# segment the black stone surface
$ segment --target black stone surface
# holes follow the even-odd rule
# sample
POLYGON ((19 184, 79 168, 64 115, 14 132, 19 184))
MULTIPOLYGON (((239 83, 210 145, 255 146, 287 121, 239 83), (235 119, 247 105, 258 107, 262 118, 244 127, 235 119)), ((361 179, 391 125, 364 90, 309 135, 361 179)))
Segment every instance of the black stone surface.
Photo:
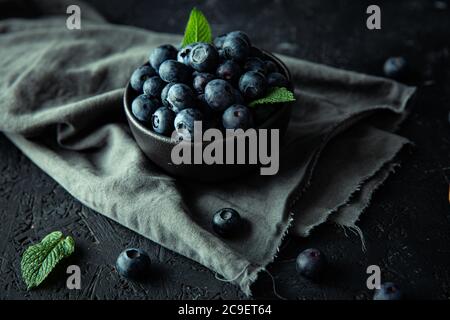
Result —
MULTIPOLYGON (((401 154, 403 164, 374 196, 371 207, 362 215, 359 225, 365 236, 367 252, 362 252, 359 236, 332 225, 321 226, 307 239, 288 238, 276 261, 269 267, 279 295, 289 299, 370 299, 373 293, 366 288, 366 267, 374 263, 381 267, 383 281, 394 281, 400 285, 409 299, 450 299, 450 214, 449 194, 450 174, 450 125, 448 118, 450 107, 449 57, 450 43, 450 9, 434 5, 435 1, 404 0, 400 1, 377 1, 382 13, 382 30, 369 31, 365 26, 367 2, 363 1, 308 0, 298 1, 183 1, 178 0, 144 1, 92 0, 92 4, 113 23, 127 24, 158 31, 182 33, 190 9, 195 5, 206 13, 216 34, 236 29, 248 31, 256 45, 266 49, 346 69, 380 75, 383 61, 391 55, 403 55, 409 59, 412 71, 405 82, 419 86, 416 104, 409 118, 398 131, 416 144, 401 154), (314 284, 296 275, 294 257, 306 247, 317 247, 325 253, 332 267, 320 283, 314 284)), ((237 287, 215 279, 214 274, 202 266, 163 248, 83 206, 18 151, 4 136, 0 136, 0 299, 218 299, 245 298, 237 287), (77 252, 58 268, 39 289, 27 292, 20 275, 20 256, 25 247, 55 229, 70 230, 77 243, 77 252), (117 254, 130 245, 146 249, 154 263, 154 277, 146 283, 130 283, 119 278, 113 267, 117 254), (82 290, 65 289, 66 264, 78 264, 82 271, 82 290)), ((263 272, 253 287, 254 298, 275 298, 270 277, 263 272)), ((14 8, 8 13, 2 12, 2 16, 10 16, 14 8)), ((27 10, 15 10, 19 15, 27 10)))

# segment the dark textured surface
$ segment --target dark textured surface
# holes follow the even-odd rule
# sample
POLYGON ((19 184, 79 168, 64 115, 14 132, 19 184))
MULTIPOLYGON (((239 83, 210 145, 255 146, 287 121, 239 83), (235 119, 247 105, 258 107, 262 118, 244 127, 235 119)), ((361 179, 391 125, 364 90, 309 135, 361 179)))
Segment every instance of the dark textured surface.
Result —
MULTIPOLYGON (((96 0, 90 2, 112 22, 133 25, 158 31, 181 33, 191 6, 196 5, 206 13, 216 34, 239 28, 250 33, 256 44, 267 49, 347 69, 379 75, 385 57, 401 54, 409 58, 414 71, 406 81, 420 86, 415 106, 410 117, 398 132, 415 142, 415 146, 402 154, 403 165, 389 179, 373 199, 372 205, 362 216, 359 225, 365 236, 367 252, 362 252, 359 237, 333 225, 320 226, 308 239, 288 239, 275 262, 268 268, 274 277, 278 294, 290 299, 368 299, 372 294, 366 287, 366 267, 372 263, 381 266, 383 281, 392 280, 401 285, 409 298, 450 299, 450 207, 448 198, 450 179, 450 85, 448 76, 450 41, 450 10, 437 10, 431 1, 378 1, 382 11, 382 31, 368 31, 365 26, 367 4, 362 1, 221 1, 215 0, 196 2, 175 0, 157 1, 116 1, 96 0), (313 284, 297 276, 293 259, 300 250, 311 246, 318 247, 327 255, 332 267, 320 284, 313 284)), ((214 274, 198 264, 165 249, 147 240, 83 206, 20 153, 5 137, 0 135, 0 299, 166 299, 215 299, 244 298, 238 288, 215 279, 214 274), (41 288, 27 293, 19 272, 20 256, 25 247, 56 228, 74 236, 77 243, 77 253, 55 271, 41 288), (154 277, 146 283, 132 283, 119 279, 112 266, 122 248, 136 246, 146 249, 154 263, 154 277), (78 264, 82 271, 82 290, 65 290, 65 265, 78 264)), ((253 288, 255 298, 274 298, 271 278, 262 273, 253 288)))

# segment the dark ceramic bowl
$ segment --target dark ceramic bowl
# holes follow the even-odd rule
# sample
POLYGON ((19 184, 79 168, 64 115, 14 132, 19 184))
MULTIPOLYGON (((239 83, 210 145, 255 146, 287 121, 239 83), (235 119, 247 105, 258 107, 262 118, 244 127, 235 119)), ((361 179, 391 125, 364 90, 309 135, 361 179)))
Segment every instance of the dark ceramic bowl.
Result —
MULTIPOLYGON (((176 143, 168 137, 157 134, 134 117, 131 111, 131 103, 138 94, 131 88, 130 83, 128 83, 125 90, 124 97, 124 103, 125 113, 132 133, 138 145, 147 157, 154 163, 163 169, 168 173, 174 176, 208 182, 215 182, 234 179, 261 167, 259 164, 184 164, 174 165, 171 160, 171 152, 176 143)), ((269 118, 257 124, 256 129, 280 129, 280 140, 288 127, 292 105, 291 103, 266 106, 272 110, 269 118)), ((291 76, 288 69, 281 60, 266 51, 262 51, 262 54, 266 60, 272 60, 278 65, 280 72, 284 74, 289 81, 291 81, 291 76)), ((230 143, 230 139, 243 139, 243 137, 230 137, 223 139, 225 156, 225 143, 230 143)), ((202 142, 202 150, 211 142, 202 142)), ((193 153, 194 142, 190 143, 193 153)), ((257 108, 266 108, 263 105, 257 108)), ((248 144, 247 146, 247 155, 248 153, 248 144)))

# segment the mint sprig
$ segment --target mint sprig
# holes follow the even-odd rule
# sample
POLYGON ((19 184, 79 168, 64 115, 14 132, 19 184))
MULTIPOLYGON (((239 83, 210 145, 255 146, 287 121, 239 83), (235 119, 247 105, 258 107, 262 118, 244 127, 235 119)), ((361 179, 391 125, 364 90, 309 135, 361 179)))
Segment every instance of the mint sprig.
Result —
POLYGON ((200 10, 193 8, 190 15, 188 22, 186 26, 184 37, 182 43, 182 47, 197 42, 201 42, 212 43, 212 34, 210 26, 206 18, 200 10))
POLYGON ((60 231, 55 231, 44 237, 40 243, 31 246, 27 248, 22 257, 21 266, 22 277, 27 286, 28 290, 41 284, 54 268, 60 260, 71 255, 74 251, 75 245, 73 238, 69 236, 65 237, 63 235, 60 231))
POLYGON ((283 103, 292 102, 296 101, 293 92, 284 87, 276 87, 269 89, 269 90, 265 97, 255 100, 249 103, 249 107, 255 107, 258 105, 268 104, 283 103))

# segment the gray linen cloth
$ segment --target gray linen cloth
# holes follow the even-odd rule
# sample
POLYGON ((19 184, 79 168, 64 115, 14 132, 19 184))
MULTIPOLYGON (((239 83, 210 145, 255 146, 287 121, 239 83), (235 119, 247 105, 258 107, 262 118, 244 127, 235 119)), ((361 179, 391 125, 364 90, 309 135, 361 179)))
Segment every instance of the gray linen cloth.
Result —
MULTIPOLYGON (((314 227, 328 220, 358 230, 355 223, 376 190, 396 166, 395 156, 409 141, 391 132, 405 116, 407 103, 415 89, 389 80, 341 70, 289 57, 280 56, 292 73, 297 98, 288 132, 281 151, 281 166, 277 176, 250 176, 238 181, 204 185, 187 181, 179 181, 165 174, 144 156, 131 136, 122 111, 122 94, 132 71, 144 61, 152 48, 165 43, 180 44, 180 36, 152 32, 131 27, 108 24, 86 4, 78 3, 82 9, 82 30, 67 30, 65 9, 69 3, 46 0, 23 2, 41 12, 40 17, 31 19, 9 19, 0 21, 0 130, 28 157, 82 203, 163 246, 201 263, 226 279, 240 286, 246 294, 251 294, 250 286, 257 276, 274 258, 284 236, 288 230, 294 235, 307 236, 314 227), (250 222, 251 228, 245 237, 233 240, 222 240, 212 232, 210 224, 213 213, 221 207, 234 207, 250 222)), ((2 1, 0 7, 1 12, 9 1, 2 1)))

